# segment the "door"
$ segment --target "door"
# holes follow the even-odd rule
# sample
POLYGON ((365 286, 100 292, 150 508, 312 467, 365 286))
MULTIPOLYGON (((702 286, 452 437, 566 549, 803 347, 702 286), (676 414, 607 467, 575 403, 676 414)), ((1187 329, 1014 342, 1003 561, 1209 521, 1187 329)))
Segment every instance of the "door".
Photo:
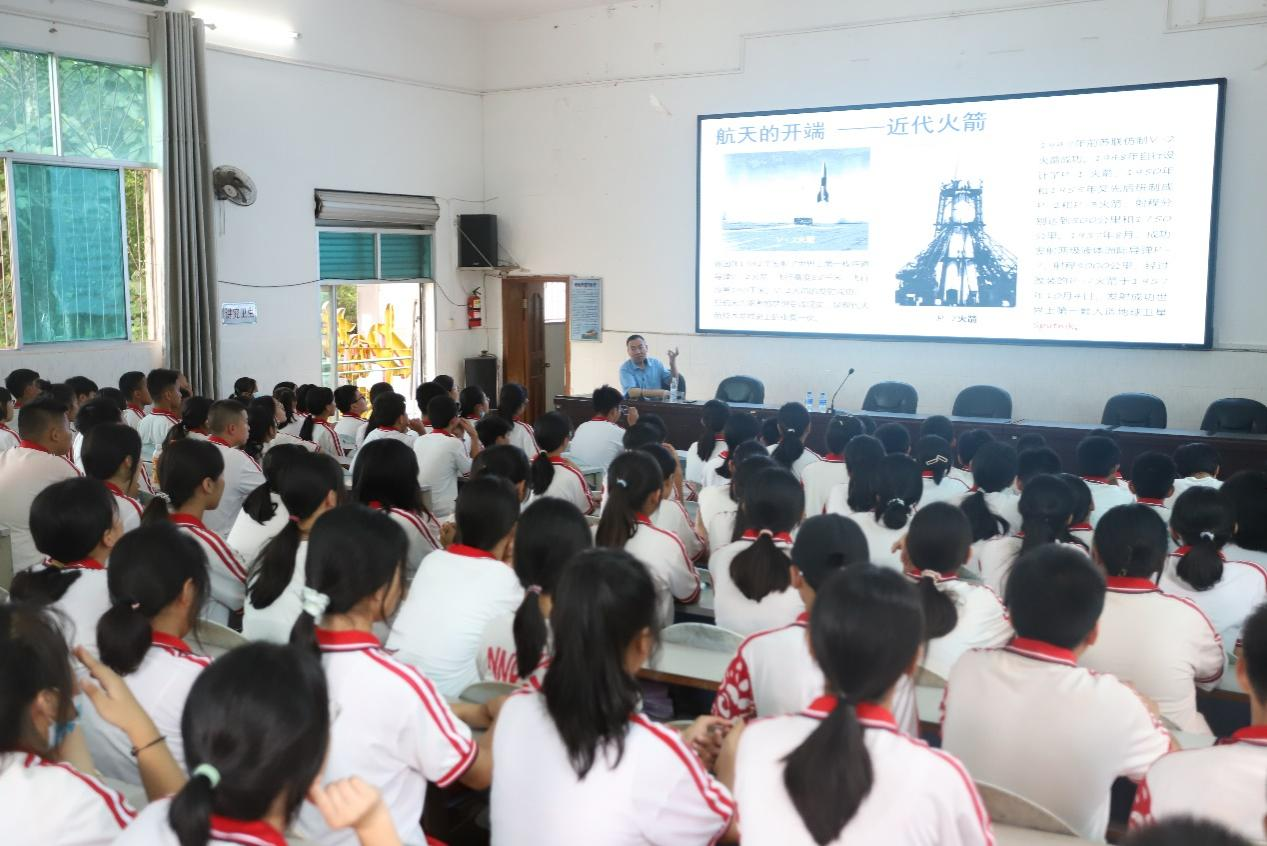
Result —
POLYGON ((504 278, 502 287, 504 381, 521 383, 528 389, 529 401, 524 416, 527 421, 532 422, 549 407, 546 392, 546 356, 544 330, 544 280, 533 278, 512 278, 504 278))

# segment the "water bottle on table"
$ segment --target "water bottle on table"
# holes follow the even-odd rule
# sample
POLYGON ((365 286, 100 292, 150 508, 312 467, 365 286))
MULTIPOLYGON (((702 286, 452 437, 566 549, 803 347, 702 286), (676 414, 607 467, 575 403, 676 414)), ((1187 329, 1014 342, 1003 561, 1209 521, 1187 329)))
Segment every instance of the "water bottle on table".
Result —
POLYGON ((826 414, 828 411, 828 405, 826 392, 822 391, 819 396, 818 410, 820 414, 826 414))
POLYGON ((679 399, 679 377, 675 374, 671 379, 669 389, 669 402, 677 402, 679 399))
POLYGON ((812 413, 814 410, 814 402, 813 391, 809 390, 806 395, 805 404, 807 410, 812 413))

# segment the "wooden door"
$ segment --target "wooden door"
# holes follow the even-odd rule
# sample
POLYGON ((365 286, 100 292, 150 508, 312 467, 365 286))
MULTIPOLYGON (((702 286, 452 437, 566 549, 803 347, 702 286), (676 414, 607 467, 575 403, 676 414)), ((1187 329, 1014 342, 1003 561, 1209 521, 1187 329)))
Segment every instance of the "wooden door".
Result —
POLYGON ((522 383, 529 392, 529 402, 523 416, 529 422, 533 421, 549 407, 549 399, 545 395, 544 279, 504 278, 502 287, 504 381, 522 383))

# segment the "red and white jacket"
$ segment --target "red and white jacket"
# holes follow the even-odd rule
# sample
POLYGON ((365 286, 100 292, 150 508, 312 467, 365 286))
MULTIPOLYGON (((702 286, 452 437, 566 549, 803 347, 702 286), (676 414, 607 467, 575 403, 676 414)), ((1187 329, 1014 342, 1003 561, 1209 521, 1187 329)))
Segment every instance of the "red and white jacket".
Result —
POLYGON ((385 509, 381 503, 371 502, 369 506, 376 509, 383 510, 404 530, 409 542, 409 557, 407 563, 407 573, 412 577, 425 557, 431 553, 442 548, 439 538, 441 529, 437 520, 431 515, 393 507, 385 509))
POLYGON ((1198 591, 1185 582, 1178 572, 1178 563, 1188 549, 1180 547, 1168 557, 1158 587, 1167 594, 1184 598, 1201 609, 1219 633, 1225 650, 1231 653, 1239 643, 1244 622, 1257 607, 1267 600, 1267 573, 1262 566, 1250 561, 1223 559, 1223 577, 1207 590, 1198 591))
POLYGON ((111 492, 114 498, 122 526, 125 533, 139 527, 143 509, 139 501, 129 496, 120 488, 112 482, 105 482, 106 486, 111 492))
POLYGON ((108 846, 119 841, 120 832, 131 824, 136 814, 123 797, 92 776, 86 775, 69 764, 46 760, 37 755, 23 752, 0 752, 0 816, 4 821, 7 843, 47 846, 108 846))
POLYGON ((223 624, 228 622, 230 614, 243 608, 248 567, 219 534, 207 527, 202 521, 191 515, 180 513, 173 513, 170 518, 177 528, 189 534, 203 549, 207 557, 211 588, 211 596, 204 613, 207 618, 223 624))
POLYGON ((674 600, 688 604, 697 601, 700 591, 700 578, 681 541, 673 534, 657 527, 644 515, 638 515, 635 533, 625 544, 625 549, 648 568, 657 589, 657 603, 661 626, 672 624, 674 600))
MULTIPOLYGON (((798 591, 790 585, 782 591, 771 593, 755 601, 744 595, 732 579, 730 572, 733 561, 740 554, 750 549, 760 536, 757 531, 748 531, 738 540, 719 549, 710 558, 709 569, 712 579, 716 624, 722 628, 744 635, 787 625, 795 621, 806 609, 798 591)), ((782 533, 773 536, 773 544, 786 556, 790 556, 793 541, 789 534, 782 533)))

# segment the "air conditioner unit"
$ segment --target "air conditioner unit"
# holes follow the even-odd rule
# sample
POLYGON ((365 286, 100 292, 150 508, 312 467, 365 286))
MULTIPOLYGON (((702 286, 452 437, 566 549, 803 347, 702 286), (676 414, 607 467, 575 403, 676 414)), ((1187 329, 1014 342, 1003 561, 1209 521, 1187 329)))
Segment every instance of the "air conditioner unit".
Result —
POLYGON ((439 218, 439 207, 435 197, 324 190, 318 188, 315 192, 315 217, 317 226, 392 228, 431 230, 439 218))

